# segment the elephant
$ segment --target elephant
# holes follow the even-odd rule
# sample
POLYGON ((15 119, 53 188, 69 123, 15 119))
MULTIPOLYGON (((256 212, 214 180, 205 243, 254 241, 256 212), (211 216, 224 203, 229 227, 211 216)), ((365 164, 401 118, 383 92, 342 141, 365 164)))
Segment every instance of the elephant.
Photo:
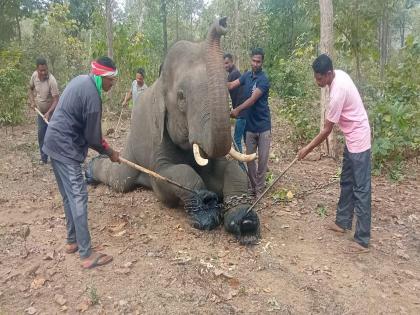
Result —
POLYGON ((139 185, 152 189, 160 201, 170 207, 183 205, 191 220, 193 227, 204 230, 211 230, 224 222, 225 230, 233 234, 243 244, 255 243, 260 238, 260 222, 256 212, 248 210, 253 200, 248 193, 248 177, 235 160, 225 158, 230 153, 234 158, 247 160, 250 156, 241 155, 231 147, 232 142, 227 84, 220 44, 221 36, 227 32, 227 18, 222 18, 215 21, 210 28, 206 39, 200 42, 178 41, 169 49, 162 66, 160 76, 142 95, 141 102, 137 102, 132 109, 131 125, 121 156, 176 182, 189 189, 183 189, 139 171, 124 164, 112 163, 109 159, 99 156, 89 161, 86 174, 88 180, 107 184, 117 191, 124 192, 131 190, 139 185))

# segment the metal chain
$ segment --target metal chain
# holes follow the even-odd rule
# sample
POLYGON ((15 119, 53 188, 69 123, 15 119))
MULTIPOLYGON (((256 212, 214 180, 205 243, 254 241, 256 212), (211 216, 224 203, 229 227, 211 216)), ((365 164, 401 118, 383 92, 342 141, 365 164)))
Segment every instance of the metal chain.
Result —
POLYGON ((226 212, 232 208, 233 208, 241 204, 249 204, 249 205, 253 203, 254 199, 251 195, 247 194, 243 194, 239 196, 237 195, 230 196, 226 198, 225 199, 223 203, 224 208, 223 211, 226 212))

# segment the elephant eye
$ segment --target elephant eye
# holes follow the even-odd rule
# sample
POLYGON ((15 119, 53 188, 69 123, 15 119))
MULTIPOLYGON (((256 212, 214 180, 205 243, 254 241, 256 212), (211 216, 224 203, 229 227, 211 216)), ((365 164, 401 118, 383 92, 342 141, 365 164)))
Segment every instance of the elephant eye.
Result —
POLYGON ((180 100, 184 100, 184 94, 182 90, 178 90, 177 94, 177 98, 180 100))

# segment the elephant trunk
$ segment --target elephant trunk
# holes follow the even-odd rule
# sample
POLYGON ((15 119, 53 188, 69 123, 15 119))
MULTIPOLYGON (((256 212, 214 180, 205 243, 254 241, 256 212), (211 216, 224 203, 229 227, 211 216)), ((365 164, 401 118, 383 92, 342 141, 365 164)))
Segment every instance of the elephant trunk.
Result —
POLYGON ((205 133, 207 137, 202 145, 205 152, 210 158, 225 156, 229 151, 231 147, 231 142, 228 99, 228 91, 226 85, 226 77, 225 70, 223 66, 223 55, 220 46, 220 37, 227 32, 226 17, 220 19, 213 24, 209 31, 206 42, 206 67, 208 78, 208 97, 206 107, 204 111, 209 114, 208 125, 205 133))

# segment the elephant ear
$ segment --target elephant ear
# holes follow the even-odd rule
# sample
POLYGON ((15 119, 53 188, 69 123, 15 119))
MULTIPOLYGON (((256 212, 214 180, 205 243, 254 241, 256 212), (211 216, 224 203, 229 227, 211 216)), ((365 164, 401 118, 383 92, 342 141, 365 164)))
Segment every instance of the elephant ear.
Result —
POLYGON ((163 95, 163 91, 162 84, 159 78, 155 83, 153 88, 152 101, 152 107, 153 125, 154 127, 152 131, 154 141, 157 141, 157 144, 161 144, 163 137, 164 126, 166 113, 166 109, 163 95))

